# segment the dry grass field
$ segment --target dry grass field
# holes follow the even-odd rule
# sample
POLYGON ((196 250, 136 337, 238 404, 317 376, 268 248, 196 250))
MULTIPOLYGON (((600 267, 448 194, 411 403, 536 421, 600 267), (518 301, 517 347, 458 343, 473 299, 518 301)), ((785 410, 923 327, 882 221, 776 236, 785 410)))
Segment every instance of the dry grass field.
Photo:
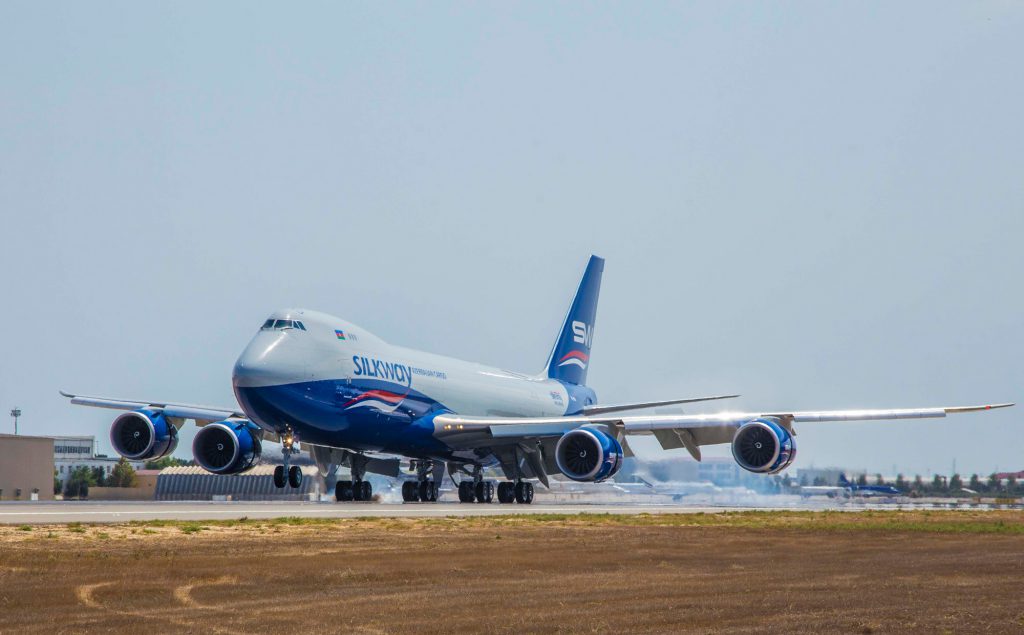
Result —
POLYGON ((595 632, 1024 633, 1024 512, 959 512, 769 513, 753 512, 713 515, 320 520, 131 523, 123 525, 0 526, 0 633, 252 633, 595 632))

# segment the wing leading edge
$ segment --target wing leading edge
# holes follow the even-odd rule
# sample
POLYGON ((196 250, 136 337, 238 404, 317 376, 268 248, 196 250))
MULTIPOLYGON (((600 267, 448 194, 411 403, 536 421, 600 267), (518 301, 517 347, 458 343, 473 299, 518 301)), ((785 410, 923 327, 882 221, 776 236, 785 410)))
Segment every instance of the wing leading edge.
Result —
POLYGON ((70 399, 72 404, 120 410, 136 410, 142 408, 147 408, 162 411, 166 416, 178 419, 192 419, 201 425, 207 423, 229 419, 246 419, 247 415, 240 410, 197 405, 162 402, 127 400, 77 395, 61 391, 61 395, 70 399))
POLYGON ((745 423, 758 418, 775 418, 787 423, 858 421, 940 418, 952 414, 981 411, 1010 407, 1013 403, 973 406, 934 407, 911 409, 877 409, 822 411, 783 411, 701 414, 613 416, 603 415, 527 418, 503 417, 471 417, 452 414, 440 415, 434 418, 435 432, 438 437, 455 437, 481 432, 493 438, 539 438, 559 435, 582 425, 612 425, 627 434, 643 434, 663 430, 697 430, 705 428, 736 428, 745 423))

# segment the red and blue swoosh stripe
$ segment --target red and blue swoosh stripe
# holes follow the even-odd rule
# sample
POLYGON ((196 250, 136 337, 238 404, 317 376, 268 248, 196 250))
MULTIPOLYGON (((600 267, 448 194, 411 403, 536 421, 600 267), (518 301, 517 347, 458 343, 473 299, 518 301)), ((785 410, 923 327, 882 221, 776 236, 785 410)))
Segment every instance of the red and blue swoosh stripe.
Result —
POLYGON ((573 350, 564 355, 559 361, 558 366, 561 367, 569 365, 576 365, 585 370, 586 365, 589 360, 589 356, 585 352, 573 350))
POLYGON ((381 390, 370 390, 343 404, 342 409, 346 410, 363 407, 374 408, 383 412, 393 412, 407 396, 381 390))

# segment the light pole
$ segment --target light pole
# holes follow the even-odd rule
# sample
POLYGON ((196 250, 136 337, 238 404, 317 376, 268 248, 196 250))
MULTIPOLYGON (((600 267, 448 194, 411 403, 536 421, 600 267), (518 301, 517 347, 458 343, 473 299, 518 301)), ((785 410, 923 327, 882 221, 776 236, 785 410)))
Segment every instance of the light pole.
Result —
POLYGON ((19 408, 15 407, 10 411, 10 415, 14 418, 14 434, 17 435, 18 433, 18 418, 21 416, 22 412, 19 408))

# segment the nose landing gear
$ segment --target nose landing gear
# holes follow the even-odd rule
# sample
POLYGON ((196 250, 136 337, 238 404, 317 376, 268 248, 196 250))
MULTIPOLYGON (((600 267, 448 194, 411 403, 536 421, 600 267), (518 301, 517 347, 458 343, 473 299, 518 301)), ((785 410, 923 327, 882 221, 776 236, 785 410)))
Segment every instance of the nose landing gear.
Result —
POLYGON ((283 464, 275 467, 273 479, 275 487, 280 489, 284 488, 286 484, 296 489, 302 488, 303 475, 299 466, 289 466, 291 454, 297 454, 301 451, 296 447, 298 441, 294 436, 290 428, 281 436, 283 464))

